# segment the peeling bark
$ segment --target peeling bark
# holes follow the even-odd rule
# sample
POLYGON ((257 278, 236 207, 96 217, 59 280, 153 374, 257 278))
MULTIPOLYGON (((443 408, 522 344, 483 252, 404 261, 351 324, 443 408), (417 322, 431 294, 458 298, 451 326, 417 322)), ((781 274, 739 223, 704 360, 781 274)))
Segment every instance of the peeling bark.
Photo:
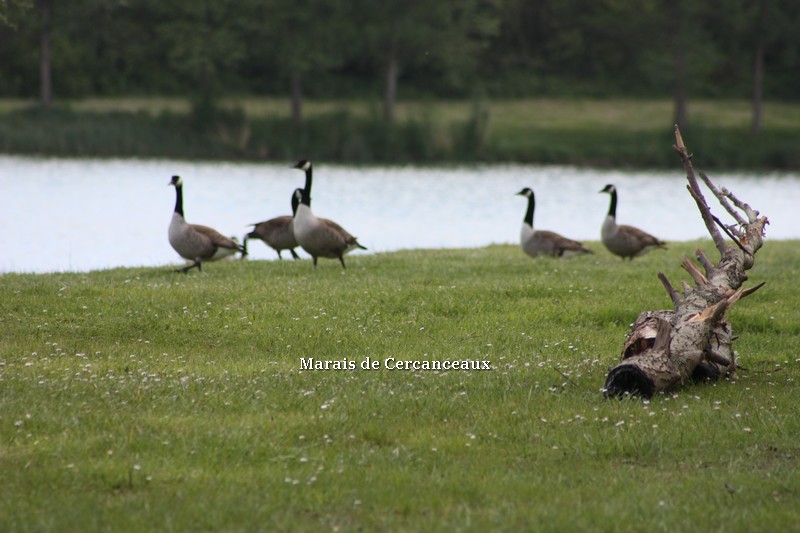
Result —
POLYGON ((609 372, 604 388, 606 397, 633 394, 648 398, 659 392, 667 391, 693 380, 716 379, 722 375, 735 376, 736 358, 732 343, 734 339, 731 326, 724 314, 735 302, 760 288, 764 283, 746 290, 742 286, 747 279, 746 271, 753 267, 755 254, 761 248, 768 219, 726 189, 718 189, 706 175, 700 172, 700 180, 734 220, 735 224, 725 225, 713 214, 705 199, 677 125, 674 148, 681 159, 687 176, 689 193, 693 197, 706 227, 720 255, 716 266, 700 249, 696 250, 695 257, 700 267, 687 257, 681 265, 691 278, 695 285, 684 284, 684 294, 677 291, 662 272, 658 276, 673 304, 673 310, 643 311, 632 326, 622 352, 622 362, 609 372))

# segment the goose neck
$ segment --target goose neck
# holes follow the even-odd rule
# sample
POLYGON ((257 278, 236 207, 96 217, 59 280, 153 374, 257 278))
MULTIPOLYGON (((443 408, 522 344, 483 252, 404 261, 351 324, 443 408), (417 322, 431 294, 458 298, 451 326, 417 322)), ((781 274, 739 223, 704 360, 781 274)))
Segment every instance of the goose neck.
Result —
POLYGON ((312 178, 312 171, 313 167, 309 165, 309 167, 305 171, 305 186, 303 190, 302 197, 302 203, 310 207, 311 198, 312 178))
POLYGON ((532 193, 528 198, 528 204, 525 216, 523 221, 533 228, 533 219, 535 207, 535 198, 532 193))
POLYGON ((175 185, 176 195, 176 200, 175 205, 174 212, 178 214, 182 217, 184 217, 183 205, 183 201, 182 186, 180 185, 175 185))
POLYGON ((617 217, 616 216, 617 198, 617 193, 615 189, 610 192, 611 199, 609 208, 608 215, 613 218, 617 217))

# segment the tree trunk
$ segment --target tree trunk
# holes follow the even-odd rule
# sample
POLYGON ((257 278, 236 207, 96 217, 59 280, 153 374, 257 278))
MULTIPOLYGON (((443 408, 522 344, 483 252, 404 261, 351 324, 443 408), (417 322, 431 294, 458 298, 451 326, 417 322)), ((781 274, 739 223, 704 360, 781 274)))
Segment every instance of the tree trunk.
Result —
POLYGON ((685 54, 681 52, 676 52, 674 58, 675 77, 674 96, 674 114, 675 124, 684 129, 688 126, 688 117, 686 87, 686 61, 685 54))
POLYGON ((753 90, 753 105, 752 130, 753 134, 759 134, 762 129, 762 106, 763 76, 765 48, 763 41, 759 40, 755 55, 753 90))
POLYGON ((40 80, 40 90, 41 102, 44 107, 49 107, 52 103, 53 98, 52 77, 51 46, 51 6, 49 1, 43 1, 39 3, 42 27, 41 33, 40 80))
POLYGON ((756 25, 757 31, 754 64, 753 95, 753 113, 751 130, 755 134, 759 134, 762 129, 762 112, 763 90, 764 58, 766 51, 766 40, 763 33, 769 31, 765 28, 769 7, 769 1, 765 0, 760 0, 758 7, 758 13, 756 25))
POLYGON ((300 125, 302 121, 302 102, 303 98, 302 89, 302 78, 300 72, 297 70, 293 70, 291 76, 291 115, 293 124, 300 125))
POLYGON ((670 1, 672 25, 671 47, 673 56, 674 82, 673 92, 674 110, 674 122, 679 128, 685 130, 688 126, 687 95, 686 91, 687 75, 687 64, 685 48, 685 14, 680 0, 670 1))
POLYGON ((395 40, 393 39, 390 44, 388 52, 386 71, 385 85, 384 114, 386 122, 390 124, 394 122, 395 116, 395 110, 397 87, 397 83, 399 72, 399 67, 397 55, 397 45, 395 40))
POLYGON ((700 171, 700 178, 726 211, 735 219, 735 224, 725 225, 711 213, 696 178, 690 157, 677 127, 675 131, 676 149, 682 160, 689 184, 687 188, 699 209, 704 223, 722 259, 714 266, 701 250, 696 250, 696 258, 705 271, 700 270, 688 257, 681 264, 695 282, 694 288, 686 284, 683 296, 676 291, 662 273, 657 274, 675 307, 671 310, 642 312, 633 325, 622 352, 622 362, 609 372, 605 386, 606 397, 636 394, 649 398, 656 393, 666 391, 694 379, 715 379, 722 375, 734 375, 736 367, 732 328, 725 318, 725 311, 737 301, 758 289, 761 285, 748 289, 740 288, 747 278, 746 271, 753 267, 755 253, 761 248, 767 219, 724 188, 720 190, 700 171), (732 240, 733 244, 726 243, 720 229, 732 240))

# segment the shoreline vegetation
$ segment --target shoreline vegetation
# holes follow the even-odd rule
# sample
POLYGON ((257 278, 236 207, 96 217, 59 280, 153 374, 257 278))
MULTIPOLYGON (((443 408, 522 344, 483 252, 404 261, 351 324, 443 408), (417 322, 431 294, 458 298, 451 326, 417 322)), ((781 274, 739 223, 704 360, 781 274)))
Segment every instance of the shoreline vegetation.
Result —
POLYGON ((800 252, 796 242, 766 242, 746 286, 767 285, 729 311, 742 367, 738 380, 690 385, 650 399, 604 400, 601 390, 609 368, 618 362, 626 331, 640 311, 671 305, 656 273, 687 281, 680 259, 700 247, 712 256, 714 245, 708 240, 681 243, 632 261, 621 261, 606 251, 570 260, 530 259, 515 245, 495 245, 479 249, 416 250, 350 257, 347 270, 326 262, 313 272, 309 261, 226 261, 185 276, 168 268, 121 268, 83 273, 2 275, 0 306, 0 474, 0 531, 134 531, 168 529, 179 531, 451 530, 678 531, 715 531, 728 524, 740 531, 783 531, 799 521, 797 381, 800 377, 797 271, 800 252), (304 357, 341 362, 339 369, 302 369, 304 357), (491 370, 464 369, 464 361, 490 361, 491 370), (426 370, 426 364, 458 362, 459 369, 426 370))
MULTIPOLYGON (((293 160, 300 156, 325 161, 359 164, 428 164, 466 162, 507 162, 629 168, 674 168, 676 156, 667 148, 672 144, 671 100, 618 99, 427 100, 399 102, 395 124, 386 124, 378 101, 359 100, 306 101, 302 124, 291 123, 288 100, 277 98, 227 98, 217 107, 193 110, 188 100, 177 98, 115 98, 66 101, 45 109, 32 101, 0 99, 0 152, 7 154, 77 157, 126 157, 256 161, 293 160)), ((745 100, 702 100, 689 103, 690 120, 685 135, 690 135, 695 152, 703 154, 707 168, 792 170, 800 169, 800 104, 771 102, 765 103, 764 129, 758 136, 750 132, 750 103, 745 100)))

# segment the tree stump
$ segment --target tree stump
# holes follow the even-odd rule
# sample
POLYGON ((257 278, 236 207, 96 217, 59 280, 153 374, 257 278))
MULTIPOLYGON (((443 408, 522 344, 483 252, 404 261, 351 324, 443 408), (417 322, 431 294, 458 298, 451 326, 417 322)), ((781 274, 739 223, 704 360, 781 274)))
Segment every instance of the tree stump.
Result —
POLYGON ((683 295, 675 289, 663 273, 657 273, 673 304, 673 310, 643 311, 632 326, 622 351, 622 361, 608 373, 604 389, 606 397, 637 395, 648 398, 693 380, 712 379, 735 374, 737 363, 732 344, 734 339, 730 323, 726 320, 725 313, 735 302, 759 289, 763 283, 748 289, 741 288, 747 278, 746 271, 753 267, 756 252, 761 248, 768 219, 724 188, 718 189, 703 172, 698 173, 702 182, 734 220, 733 224, 725 225, 711 212, 698 182, 689 154, 676 125, 674 149, 680 157, 688 180, 687 188, 720 255, 720 259, 715 266, 700 249, 696 250, 695 257, 702 270, 690 258, 684 258, 682 265, 694 282, 694 286, 684 283, 683 295), (731 241, 726 241, 723 231, 731 241))

